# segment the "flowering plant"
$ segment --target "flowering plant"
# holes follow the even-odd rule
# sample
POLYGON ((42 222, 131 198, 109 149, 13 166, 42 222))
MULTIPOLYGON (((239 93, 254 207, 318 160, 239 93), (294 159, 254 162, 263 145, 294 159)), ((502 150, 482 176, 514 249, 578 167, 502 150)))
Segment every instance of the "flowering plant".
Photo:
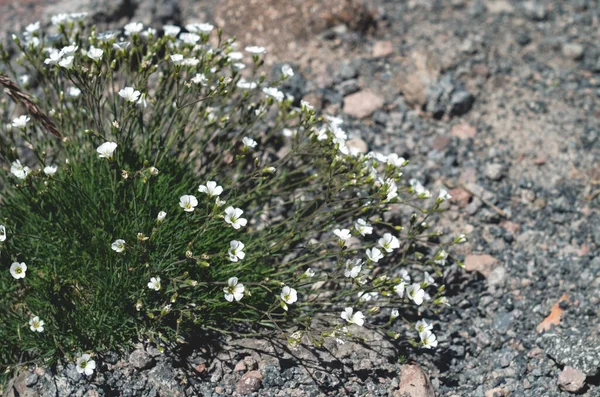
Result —
POLYGON ((16 73, 8 51, 1 47, 0 74, 8 75, 20 85, 1 80, 21 107, 4 100, 0 155, 4 162, 0 215, 0 260, 5 270, 0 277, 0 329, 2 366, 13 364, 21 357, 74 357, 79 372, 90 375, 97 365, 88 353, 123 347, 135 339, 150 339, 158 345, 186 342, 190 334, 203 329, 242 335, 259 332, 275 332, 284 336, 292 346, 302 342, 320 345, 329 337, 341 343, 353 335, 353 327, 371 327, 398 338, 402 329, 415 346, 433 348, 438 343, 428 322, 415 332, 413 321, 446 305, 443 269, 453 261, 447 250, 465 239, 430 231, 429 222, 450 197, 445 190, 436 198, 417 181, 403 182, 402 169, 408 162, 396 154, 362 153, 349 145, 340 118, 319 116, 307 102, 295 108, 294 99, 280 90, 281 82, 295 74, 286 64, 279 80, 268 82, 261 70, 265 48, 252 46, 237 52, 234 40, 226 40, 209 24, 191 24, 185 27, 165 26, 159 31, 131 22, 120 32, 100 32, 84 26, 82 14, 55 17, 52 35, 30 26, 24 35, 14 37, 23 73, 16 73), (387 222, 383 215, 399 205, 409 210, 401 221, 387 222), (25 91, 35 92, 35 101, 25 91))

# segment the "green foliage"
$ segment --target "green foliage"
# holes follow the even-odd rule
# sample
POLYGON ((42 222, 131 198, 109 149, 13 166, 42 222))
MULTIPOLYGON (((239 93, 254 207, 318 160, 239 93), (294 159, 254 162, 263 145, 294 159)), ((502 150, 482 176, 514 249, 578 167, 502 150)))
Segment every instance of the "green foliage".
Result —
POLYGON ((17 67, 3 50, 1 72, 10 74, 35 95, 37 106, 55 120, 61 139, 50 134, 34 119, 22 126, 11 122, 21 111, 4 97, 2 104, 0 155, 12 171, 3 171, 0 220, 6 228, 7 239, 1 243, 0 308, 0 365, 9 366, 25 359, 71 357, 79 352, 122 348, 136 338, 185 343, 186 338, 202 329, 243 334, 261 330, 283 334, 292 346, 302 340, 321 345, 325 337, 341 339, 353 336, 348 324, 360 324, 359 317, 339 318, 345 307, 368 310, 366 326, 389 328, 395 319, 381 320, 393 308, 426 311, 446 302, 439 289, 423 281, 412 286, 429 290, 432 299, 421 304, 418 298, 398 292, 410 283, 400 269, 412 263, 439 273, 448 256, 442 248, 465 241, 461 238, 438 245, 439 233, 429 231, 428 218, 441 209, 444 197, 421 203, 431 195, 417 182, 407 186, 400 184, 404 159, 376 154, 363 155, 346 146, 346 136, 336 119, 322 120, 306 102, 298 108, 276 88, 281 81, 265 82, 260 54, 252 54, 250 63, 242 71, 232 40, 222 41, 220 33, 194 36, 172 36, 132 32, 124 44, 118 35, 98 34, 77 22, 62 22, 53 38, 38 30, 15 41, 20 51, 17 67), (386 223, 381 216, 394 203, 403 203, 416 212, 401 224, 386 223), (361 233, 356 223, 359 218, 400 243, 387 251, 376 235, 361 233), (223 290, 233 276, 244 286, 243 298, 226 301, 223 290), (241 208, 248 225, 233 229, 225 215, 226 207, 241 208), (234 261, 227 252, 231 241, 243 241, 245 257, 234 261), (197 191, 210 180, 224 187, 219 198, 197 191), (15 279, 8 270, 13 262, 28 264, 25 278, 15 279), (193 194, 199 202, 193 211, 184 211, 179 198, 193 194), (32 332, 28 323, 35 315, 45 322, 44 332, 32 332), (364 251, 378 246, 385 258, 380 260, 367 259, 364 251), (113 155, 98 156, 105 142, 117 143, 113 155), (336 227, 354 235, 350 241, 332 234, 336 227), (152 277, 160 277, 160 290, 148 288, 152 277), (126 240, 123 252, 110 246, 119 239, 126 240), (283 286, 294 288, 290 295, 282 296, 283 286), (99 58, 93 54, 91 46, 104 51, 99 58), (156 219, 160 211, 168 213, 163 221, 156 219), (255 148, 244 137, 258 141, 255 148), (57 172, 43 169, 57 165, 57 172), (370 300, 357 298, 367 292, 370 300))

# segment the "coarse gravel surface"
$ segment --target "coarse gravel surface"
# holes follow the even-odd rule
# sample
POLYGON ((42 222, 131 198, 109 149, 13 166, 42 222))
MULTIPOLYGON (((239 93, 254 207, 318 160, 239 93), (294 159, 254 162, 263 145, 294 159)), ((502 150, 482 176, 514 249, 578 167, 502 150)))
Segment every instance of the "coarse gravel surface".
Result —
POLYGON ((71 364, 44 369, 29 368, 4 390, 7 396, 229 396, 247 394, 255 396, 411 396, 600 396, 600 2, 595 0, 550 1, 468 0, 376 0, 369 2, 334 0, 329 10, 319 2, 249 1, 231 0, 198 2, 184 1, 98 1, 0 2, 0 22, 17 18, 14 30, 46 12, 88 10, 101 23, 120 24, 130 19, 151 22, 206 20, 221 24, 226 34, 235 34, 243 44, 265 44, 269 50, 268 62, 276 72, 282 63, 291 63, 297 72, 286 89, 331 114, 342 114, 348 136, 370 151, 395 152, 411 160, 404 173, 417 178, 434 191, 445 186, 453 196, 449 210, 437 222, 448 233, 466 232, 469 242, 461 247, 460 256, 466 259, 466 270, 445 272, 451 306, 433 320, 440 347, 432 351, 415 350, 404 342, 391 342, 365 328, 360 330, 367 342, 288 350, 280 341, 264 339, 222 340, 184 352, 160 352, 150 345, 140 345, 130 354, 108 354, 98 357, 99 369, 91 379, 82 378, 71 364), (557 324, 542 330, 543 320, 552 313, 558 315, 557 324), (128 15, 109 13, 125 3, 128 15), (297 23, 282 32, 281 19, 297 23))

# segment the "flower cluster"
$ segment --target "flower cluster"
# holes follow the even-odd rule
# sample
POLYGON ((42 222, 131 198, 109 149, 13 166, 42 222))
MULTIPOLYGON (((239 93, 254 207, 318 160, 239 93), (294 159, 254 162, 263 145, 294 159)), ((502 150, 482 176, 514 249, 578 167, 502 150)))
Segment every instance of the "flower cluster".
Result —
MULTIPOLYGON (((321 345, 328 337, 340 344, 355 337, 358 327, 377 328, 402 326, 395 319, 407 312, 423 318, 449 304, 445 294, 443 268, 458 262, 451 247, 468 241, 465 235, 450 238, 430 225, 452 198, 442 187, 436 196, 416 179, 404 179, 408 161, 396 153, 364 152, 352 145, 341 117, 321 116, 305 98, 293 98, 281 83, 297 74, 290 65, 282 65, 278 79, 269 82, 260 71, 267 48, 255 45, 240 47, 210 24, 165 25, 159 30, 134 21, 117 31, 101 32, 85 27, 82 14, 62 14, 52 19, 51 35, 41 31, 39 23, 30 25, 15 40, 24 72, 17 80, 24 91, 33 75, 42 89, 36 103, 44 117, 56 123, 58 134, 47 134, 37 114, 20 114, 11 102, 0 125, 2 146, 15 149, 0 152, 8 177, 1 185, 4 204, 0 208, 0 259, 6 268, 0 292, 7 299, 0 307, 0 337, 7 342, 0 349, 0 357, 21 361, 23 352, 90 352, 123 347, 139 336, 159 346, 166 341, 180 341, 205 329, 233 333, 256 326, 286 335, 291 346, 306 341, 321 345)), ((424 319, 415 325, 422 349, 438 346, 432 327, 424 319)), ((91 353, 73 356, 78 372, 90 376, 97 367, 91 353)), ((1 61, 11 67, 12 60, 0 50, 1 61)))

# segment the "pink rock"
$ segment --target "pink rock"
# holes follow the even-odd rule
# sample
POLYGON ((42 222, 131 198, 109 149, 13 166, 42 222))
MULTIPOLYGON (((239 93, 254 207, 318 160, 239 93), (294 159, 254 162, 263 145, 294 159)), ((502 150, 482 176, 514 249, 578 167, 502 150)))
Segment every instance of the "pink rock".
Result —
POLYGON ((382 107, 384 103, 383 99, 375 94, 368 90, 364 90, 353 94, 349 95, 344 98, 344 112, 349 115, 356 118, 364 118, 369 116, 382 107))

